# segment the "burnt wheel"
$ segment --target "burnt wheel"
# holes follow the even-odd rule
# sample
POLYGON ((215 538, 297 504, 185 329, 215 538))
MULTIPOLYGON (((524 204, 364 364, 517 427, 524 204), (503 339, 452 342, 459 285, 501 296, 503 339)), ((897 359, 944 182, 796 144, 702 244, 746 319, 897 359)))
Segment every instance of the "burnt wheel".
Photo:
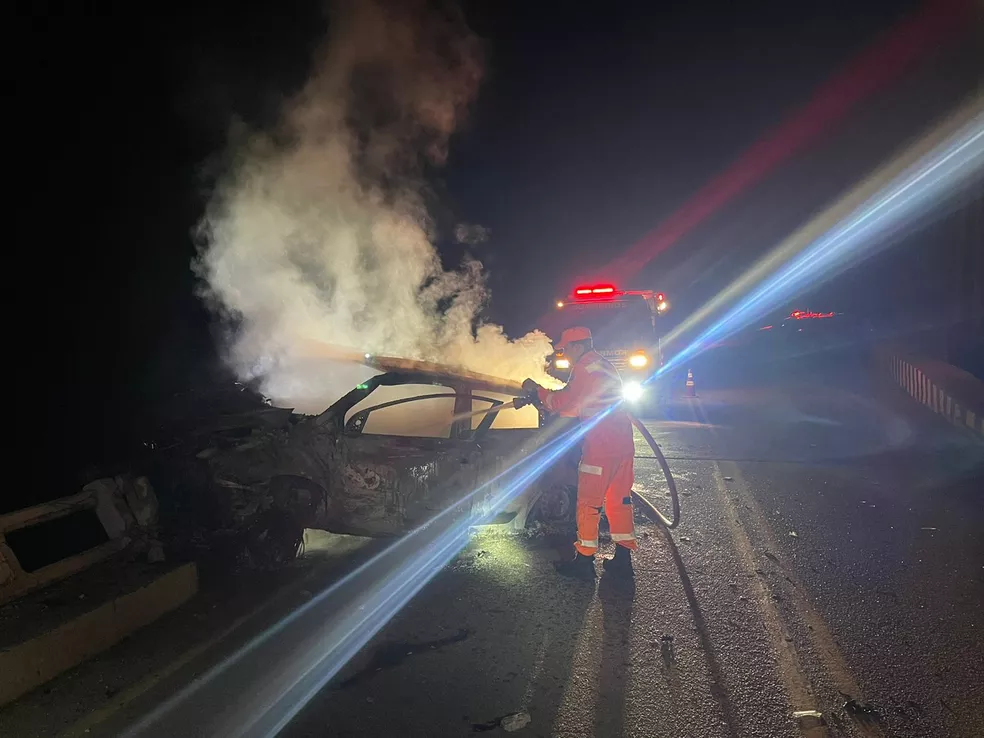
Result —
POLYGON ((260 514, 246 532, 246 548, 252 565, 261 569, 274 569, 283 567, 295 560, 299 554, 303 540, 303 528, 290 513, 281 509, 273 508, 260 514))
POLYGON ((329 501, 326 489, 317 483, 305 477, 294 475, 280 475, 272 479, 270 483, 270 494, 275 508, 287 511, 297 520, 303 523, 303 527, 312 527, 319 514, 327 514, 329 501))
POLYGON ((550 526, 556 526, 570 523, 575 520, 576 498, 576 487, 569 485, 555 483, 545 488, 534 504, 526 524, 538 523, 550 526))

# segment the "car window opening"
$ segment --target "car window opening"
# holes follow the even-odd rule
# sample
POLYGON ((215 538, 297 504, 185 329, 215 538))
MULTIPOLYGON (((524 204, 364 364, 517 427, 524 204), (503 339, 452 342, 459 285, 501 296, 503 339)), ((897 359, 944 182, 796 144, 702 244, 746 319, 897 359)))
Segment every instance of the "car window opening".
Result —
POLYGON ((435 384, 421 385, 380 385, 350 409, 345 415, 345 427, 357 430, 365 435, 381 435, 428 438, 450 438, 455 405, 455 392, 453 388, 435 384))

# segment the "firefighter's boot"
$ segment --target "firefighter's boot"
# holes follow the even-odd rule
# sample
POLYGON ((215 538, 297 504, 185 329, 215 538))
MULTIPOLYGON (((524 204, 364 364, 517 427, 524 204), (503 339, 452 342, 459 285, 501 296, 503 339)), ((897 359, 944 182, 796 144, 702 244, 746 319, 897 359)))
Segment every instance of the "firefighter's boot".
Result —
POLYGON ((634 578, 634 572, 631 559, 631 551, 624 546, 618 545, 615 552, 614 558, 603 560, 603 567, 605 572, 614 576, 621 578, 634 578))
POLYGON ((555 563, 555 567, 558 573, 563 576, 586 581, 594 581, 596 574, 593 556, 587 556, 577 552, 574 558, 566 561, 555 563))

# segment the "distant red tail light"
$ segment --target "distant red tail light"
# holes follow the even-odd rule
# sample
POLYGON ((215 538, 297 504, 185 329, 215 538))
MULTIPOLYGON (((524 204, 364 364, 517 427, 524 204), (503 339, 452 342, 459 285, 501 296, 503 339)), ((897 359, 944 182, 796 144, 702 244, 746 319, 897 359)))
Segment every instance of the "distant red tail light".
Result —
POLYGON ((802 311, 796 310, 791 313, 790 318, 798 320, 805 319, 817 319, 832 318, 836 315, 834 312, 822 313, 807 311, 802 311))

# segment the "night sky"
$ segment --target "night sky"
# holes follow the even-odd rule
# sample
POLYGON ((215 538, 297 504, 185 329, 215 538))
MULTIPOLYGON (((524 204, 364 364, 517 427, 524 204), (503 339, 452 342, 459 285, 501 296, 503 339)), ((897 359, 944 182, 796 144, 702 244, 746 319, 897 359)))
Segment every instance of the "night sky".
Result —
MULTIPOLYGON (((38 277, 33 286, 48 311, 48 331, 30 332, 26 343, 56 377, 36 387, 48 397, 48 429, 66 446, 62 484, 90 463, 103 463, 140 434, 151 402, 198 381, 217 365, 206 313, 194 296, 192 231, 204 207, 209 164, 220 151, 234 115, 257 125, 274 120, 280 102, 303 82, 309 55, 326 27, 318 2, 203 2, 183 7, 108 3, 99 13, 34 6, 34 51, 17 75, 23 135, 7 143, 19 152, 43 152, 23 180, 31 216, 21 224, 38 277)), ((453 138, 448 166, 433 175, 433 188, 442 255, 450 267, 464 254, 450 236, 455 222, 478 223, 491 229, 490 241, 468 249, 487 265, 493 297, 488 314, 514 334, 527 330, 554 299, 636 242, 769 129, 806 102, 818 86, 917 7, 914 2, 624 3, 561 4, 483 0, 464 4, 471 27, 486 40, 486 78, 467 125, 453 138)), ((749 262, 965 96, 981 81, 981 52, 966 33, 923 58, 891 85, 871 96, 843 120, 640 272, 631 287, 665 290, 681 311, 698 305, 749 262)))

